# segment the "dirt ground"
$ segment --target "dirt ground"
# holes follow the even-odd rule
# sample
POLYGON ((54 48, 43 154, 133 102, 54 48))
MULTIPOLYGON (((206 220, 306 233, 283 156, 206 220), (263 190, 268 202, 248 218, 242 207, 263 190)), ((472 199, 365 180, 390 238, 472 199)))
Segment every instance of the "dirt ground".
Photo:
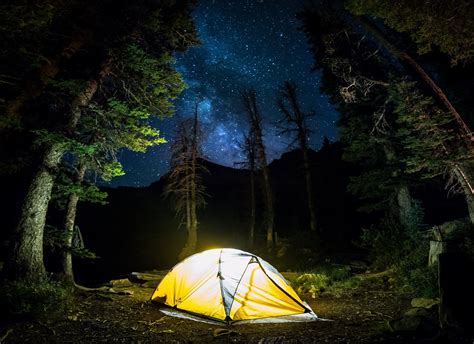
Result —
POLYGON ((402 335, 383 331, 387 321, 398 317, 410 307, 410 295, 396 293, 385 288, 374 288, 360 287, 337 297, 333 295, 323 295, 313 298, 309 295, 301 295, 304 300, 308 302, 318 316, 331 321, 318 321, 307 323, 225 325, 216 325, 168 316, 159 311, 159 305, 147 303, 153 291, 153 282, 113 289, 125 293, 116 294, 108 292, 78 292, 76 306, 70 311, 68 316, 54 321, 27 321, 5 324, 0 326, 0 342, 5 343, 25 343, 29 342, 52 343, 128 342, 139 343, 186 343, 205 342, 228 343, 408 343, 418 343, 425 340, 409 334, 402 335), (132 295, 123 295, 131 291, 132 295))

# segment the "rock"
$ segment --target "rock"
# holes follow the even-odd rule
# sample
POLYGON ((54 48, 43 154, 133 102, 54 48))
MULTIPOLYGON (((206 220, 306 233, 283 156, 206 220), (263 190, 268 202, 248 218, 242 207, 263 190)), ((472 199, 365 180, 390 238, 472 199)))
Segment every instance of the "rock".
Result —
POLYGON ((423 298, 413 298, 411 301, 411 306, 415 308, 421 308, 430 309, 434 306, 439 304, 439 300, 435 299, 423 298))
POLYGON ((113 288, 118 288, 129 287, 133 285, 131 281, 127 278, 122 279, 112 280, 111 279, 110 284, 111 284, 113 288))

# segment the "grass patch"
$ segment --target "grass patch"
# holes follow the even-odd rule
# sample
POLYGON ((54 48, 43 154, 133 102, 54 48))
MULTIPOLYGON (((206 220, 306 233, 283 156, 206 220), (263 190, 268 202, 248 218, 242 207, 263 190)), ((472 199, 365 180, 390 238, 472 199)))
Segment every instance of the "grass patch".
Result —
POLYGON ((339 296, 348 290, 357 288, 360 284, 360 279, 352 274, 349 267, 347 266, 321 265, 309 271, 300 274, 290 282, 297 291, 299 293, 310 293, 313 298, 323 293, 339 296))

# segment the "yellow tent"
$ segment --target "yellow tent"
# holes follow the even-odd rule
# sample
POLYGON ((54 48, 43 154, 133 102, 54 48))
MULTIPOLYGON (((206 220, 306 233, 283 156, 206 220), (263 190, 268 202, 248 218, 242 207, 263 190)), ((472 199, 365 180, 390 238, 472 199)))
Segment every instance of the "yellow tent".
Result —
POLYGON ((157 301, 174 308, 218 320, 229 322, 253 319, 295 315, 309 313, 316 317, 309 306, 303 302, 281 274, 272 266, 261 258, 250 253, 235 249, 224 248, 205 251, 191 256, 176 265, 164 278, 158 286, 150 300, 157 301))

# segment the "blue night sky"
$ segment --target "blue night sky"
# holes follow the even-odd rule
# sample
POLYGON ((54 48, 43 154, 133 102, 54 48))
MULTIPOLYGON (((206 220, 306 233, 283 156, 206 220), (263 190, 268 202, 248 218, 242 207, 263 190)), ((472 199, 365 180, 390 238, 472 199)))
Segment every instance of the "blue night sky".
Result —
POLYGON ((202 151, 205 158, 222 165, 231 166, 244 159, 238 145, 248 128, 240 100, 239 93, 242 89, 252 87, 256 90, 260 109, 263 116, 264 136, 269 162, 288 150, 292 138, 279 135, 275 124, 281 116, 276 104, 279 86, 286 80, 293 80, 299 87, 299 99, 304 110, 317 112, 308 125, 314 132, 309 139, 311 147, 317 151, 325 134, 331 140, 337 139, 336 123, 338 115, 326 96, 319 92, 320 73, 311 71, 314 62, 308 48, 304 34, 297 30, 300 24, 295 15, 305 1, 265 0, 201 0, 192 15, 202 44, 176 56, 176 67, 182 74, 188 86, 176 102, 176 114, 173 118, 154 122, 169 143, 150 149, 144 154, 125 151, 119 155, 127 175, 113 179, 111 186, 146 186, 158 179, 169 170, 170 146, 178 121, 192 115, 195 102, 200 99, 199 116, 204 134, 202 151))

